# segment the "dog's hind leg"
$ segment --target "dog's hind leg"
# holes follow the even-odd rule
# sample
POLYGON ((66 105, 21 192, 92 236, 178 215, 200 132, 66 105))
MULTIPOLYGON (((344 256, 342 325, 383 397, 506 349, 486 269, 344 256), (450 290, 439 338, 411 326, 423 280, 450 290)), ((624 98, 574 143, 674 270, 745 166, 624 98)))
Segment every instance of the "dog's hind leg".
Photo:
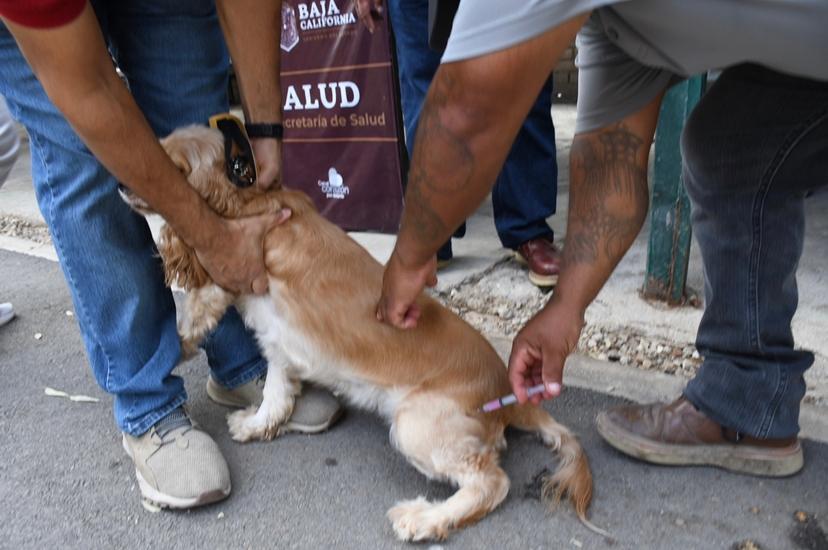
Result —
POLYGON ((408 400, 399 407, 392 429, 392 441, 416 468, 429 477, 453 482, 458 488, 454 495, 442 502, 430 502, 421 496, 416 499, 400 502, 387 513, 397 537, 405 541, 441 540, 447 537, 449 531, 473 523, 488 514, 502 502, 509 490, 509 478, 498 465, 499 457, 494 442, 500 439, 487 432, 488 428, 476 418, 466 415, 453 401, 440 397, 422 395, 408 400))
POLYGON ((216 285, 209 285, 192 289, 187 291, 183 309, 180 313, 178 321, 178 331, 181 342, 182 358, 186 359, 195 355, 202 340, 215 328, 227 309, 235 301, 235 296, 216 285))
POLYGON ((230 433, 234 440, 244 442, 256 439, 263 440, 271 440, 279 434, 281 426, 288 420, 294 408, 295 398, 299 393, 301 388, 300 383, 288 376, 288 365, 286 357, 270 353, 268 357, 268 368, 263 391, 263 400, 260 406, 252 406, 246 409, 234 412, 228 415, 228 424, 230 433))

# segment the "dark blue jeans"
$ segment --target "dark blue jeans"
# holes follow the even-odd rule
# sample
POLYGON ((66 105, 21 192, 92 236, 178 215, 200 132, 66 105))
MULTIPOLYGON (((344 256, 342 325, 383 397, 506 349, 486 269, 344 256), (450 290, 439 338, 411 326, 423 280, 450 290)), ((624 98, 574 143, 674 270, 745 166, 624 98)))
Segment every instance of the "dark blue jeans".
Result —
POLYGON ((828 84, 783 75, 755 65, 742 65, 726 70, 694 109, 683 134, 684 179, 692 204, 692 223, 704 261, 706 307, 696 341, 704 362, 697 376, 688 385, 684 393, 701 411, 728 428, 759 438, 783 438, 797 435, 800 402, 805 393, 804 373, 814 361, 811 352, 795 349, 791 323, 798 301, 796 271, 804 240, 804 202, 809 191, 828 184, 828 84))
MULTIPOLYGON (((180 357, 174 300, 166 286, 149 229, 144 219, 130 210, 117 194, 117 181, 91 154, 46 95, 5 27, 0 23, 0 95, 4 95, 15 118, 25 125, 30 138, 33 180, 39 206, 48 225, 71 295, 92 370, 100 387, 114 395, 114 417, 121 430, 137 436, 187 400, 182 378, 172 375, 180 357)), ((228 59, 213 0, 101 0, 93 3, 103 31, 115 58, 128 78, 132 93, 156 133, 161 137, 181 125, 206 122, 210 115, 227 110, 228 59)), ((218 381, 231 388, 258 377, 267 368, 253 337, 234 310, 228 313, 205 344, 209 365, 218 381)))
MULTIPOLYGON (((546 82, 518 135, 493 188, 492 197, 495 225, 503 246, 514 249, 526 241, 543 236, 554 236, 545 219, 556 212, 557 170, 554 127, 551 117, 552 78, 546 82)), ((417 125, 426 93, 440 62, 440 54, 428 48, 428 0, 389 0, 388 8, 395 36, 407 148, 410 156, 413 151, 417 125)))

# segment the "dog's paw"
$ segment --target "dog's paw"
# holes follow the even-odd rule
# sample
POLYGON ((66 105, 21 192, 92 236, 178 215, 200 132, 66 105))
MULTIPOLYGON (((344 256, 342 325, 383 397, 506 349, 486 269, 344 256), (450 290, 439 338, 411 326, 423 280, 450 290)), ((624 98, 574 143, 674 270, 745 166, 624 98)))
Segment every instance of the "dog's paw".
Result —
POLYGON ((246 442, 254 440, 270 441, 282 433, 283 423, 280 422, 271 415, 267 415, 260 407, 253 406, 228 414, 228 426, 232 438, 239 442, 246 442))
POLYGON ((278 426, 271 427, 257 414, 258 406, 252 406, 245 409, 233 412, 228 415, 228 425, 231 436, 235 441, 242 442, 247 442, 253 440, 269 440, 274 438, 278 433, 278 426))
POLYGON ((434 505, 421 496, 416 499, 401 502, 387 511, 387 515, 399 540, 404 541, 444 540, 448 537, 449 525, 443 518, 439 517, 434 505))

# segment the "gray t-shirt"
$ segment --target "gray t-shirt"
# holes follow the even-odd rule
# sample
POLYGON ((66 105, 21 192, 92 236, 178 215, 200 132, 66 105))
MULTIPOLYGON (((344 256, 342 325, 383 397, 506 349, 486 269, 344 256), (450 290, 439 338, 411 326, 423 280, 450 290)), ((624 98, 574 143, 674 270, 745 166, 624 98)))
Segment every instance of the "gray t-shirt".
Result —
POLYGON ((576 132, 585 132, 611 124, 642 108, 675 79, 746 62, 754 62, 788 74, 828 81, 828 0, 462 0, 442 62, 450 62, 475 57, 507 48, 541 34, 578 14, 595 10, 578 35, 579 98, 576 132))

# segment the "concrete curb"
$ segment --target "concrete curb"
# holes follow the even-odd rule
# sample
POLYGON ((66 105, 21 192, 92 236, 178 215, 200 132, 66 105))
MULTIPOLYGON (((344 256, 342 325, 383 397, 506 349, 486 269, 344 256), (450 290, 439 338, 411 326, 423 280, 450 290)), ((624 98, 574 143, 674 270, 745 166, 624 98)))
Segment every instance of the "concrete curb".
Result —
MULTIPOLYGON (((564 378, 565 385, 589 390, 608 395, 625 398, 638 403, 646 403, 660 401, 671 401, 681 394, 686 382, 684 378, 653 371, 645 371, 606 361, 602 361, 580 354, 574 354, 567 360, 564 378)), ((800 414, 801 437, 828 443, 828 409, 803 402, 800 414)), ((507 338, 486 336, 505 362, 508 361, 511 349, 511 341, 507 338)))
POLYGON ((4 250, 42 258, 56 262, 58 261, 56 251, 51 243, 45 244, 38 243, 22 238, 3 235, 0 235, 0 250, 4 250))

